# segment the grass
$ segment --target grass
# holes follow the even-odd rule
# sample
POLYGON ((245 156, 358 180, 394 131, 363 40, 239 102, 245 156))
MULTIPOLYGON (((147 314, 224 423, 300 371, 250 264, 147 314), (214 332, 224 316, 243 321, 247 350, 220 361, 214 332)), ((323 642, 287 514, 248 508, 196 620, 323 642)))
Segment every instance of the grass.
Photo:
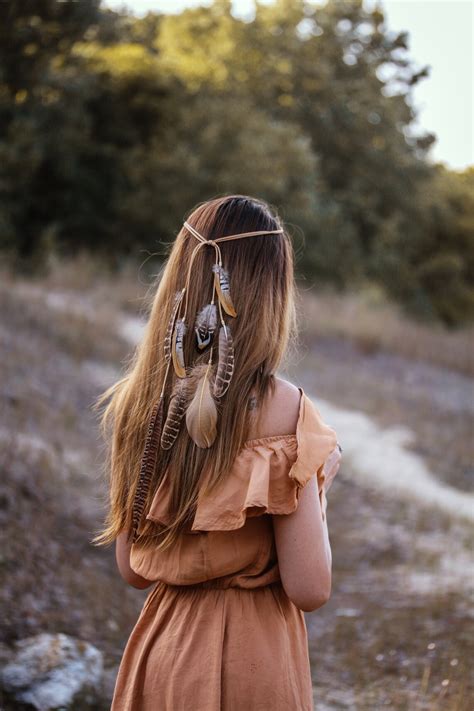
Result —
MULTIPOLYGON (((0 407, 0 514, 5 540, 0 561, 1 602, 10 611, 1 628, 1 641, 9 645, 13 640, 42 631, 63 631, 93 643, 104 652, 106 667, 113 672, 148 591, 132 590, 118 577, 113 549, 99 549, 88 544, 102 517, 105 494, 102 476, 103 451, 91 405, 109 378, 116 378, 132 347, 119 334, 120 316, 140 314, 149 278, 131 265, 114 274, 83 256, 76 261, 52 264, 50 272, 33 280, 2 273, 0 281, 1 326, 0 407)), ((328 513, 334 568, 332 600, 319 611, 306 615, 315 689, 315 711, 402 709, 413 711, 467 711, 471 706, 473 686, 467 665, 473 646, 469 634, 468 595, 463 587, 445 578, 443 559, 471 545, 470 533, 445 516, 411 502, 400 503, 385 493, 366 490, 356 483, 346 460, 330 494, 328 513)), ((468 440, 473 425, 465 408, 473 368, 467 353, 473 332, 467 328, 456 333, 412 323, 394 308, 367 294, 341 296, 303 293, 303 354, 294 368, 295 377, 310 392, 341 406, 363 410, 384 426, 402 422, 416 433, 415 449, 427 460, 436 476, 459 488, 468 488, 471 449, 468 440)))
POLYGON ((316 613, 306 616, 315 688, 316 711, 339 709, 390 709, 415 711, 445 709, 467 711, 474 690, 469 668, 471 648, 469 599, 462 584, 441 579, 439 563, 444 555, 463 546, 462 533, 445 516, 442 524, 443 534, 439 531, 436 518, 413 503, 402 504, 376 492, 362 490, 352 482, 350 465, 346 461, 331 493, 328 508, 328 518, 333 554, 333 592, 329 603, 316 613), (428 575, 433 583, 428 591, 419 591, 412 575, 428 575), (438 545, 435 551, 426 551, 425 544, 434 535, 438 545))
MULTIPOLYGON (((48 298, 52 293, 39 282, 34 283, 5 274, 0 283, 0 297, 2 358, 0 362, 0 467, 2 474, 0 489, 0 513, 4 543, 0 563, 0 597, 2 608, 10 611, 0 628, 1 640, 5 644, 40 631, 63 631, 94 642, 111 659, 118 660, 123 628, 132 627, 137 604, 137 594, 117 579, 113 549, 100 551, 88 544, 98 523, 106 493, 101 482, 102 448, 91 406, 102 387, 91 375, 99 365, 99 372, 119 373, 120 362, 131 348, 117 334, 117 312, 113 303, 97 305, 92 311, 52 307, 48 298)), ((84 304, 83 288, 74 294, 78 303, 84 304)), ((90 288, 86 297, 94 304, 95 294, 90 288)))
POLYGON ((381 351, 399 355, 411 360, 418 361, 449 369, 470 376, 474 376, 474 325, 464 327, 454 332, 439 325, 431 325, 410 320, 400 310, 395 304, 385 301, 378 292, 369 291, 358 293, 339 294, 328 292, 315 293, 303 291, 302 296, 305 330, 306 336, 317 347, 319 338, 330 338, 349 341, 363 354, 372 354, 381 351))

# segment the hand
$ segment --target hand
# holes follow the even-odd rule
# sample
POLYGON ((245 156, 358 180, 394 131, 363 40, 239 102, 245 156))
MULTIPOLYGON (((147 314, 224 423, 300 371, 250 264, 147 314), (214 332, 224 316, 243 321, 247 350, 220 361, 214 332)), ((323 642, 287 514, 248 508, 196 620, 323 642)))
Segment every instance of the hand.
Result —
POLYGON ((339 444, 337 444, 334 450, 330 454, 326 460, 323 466, 323 472, 325 476, 324 481, 323 487, 325 492, 328 491, 339 469, 340 464, 342 457, 341 453, 342 451, 339 444))

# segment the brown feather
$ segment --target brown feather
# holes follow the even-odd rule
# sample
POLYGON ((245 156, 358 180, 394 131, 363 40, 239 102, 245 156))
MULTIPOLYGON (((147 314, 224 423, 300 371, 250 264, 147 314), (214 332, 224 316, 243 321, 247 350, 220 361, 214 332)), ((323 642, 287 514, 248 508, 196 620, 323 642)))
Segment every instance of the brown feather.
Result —
POLYGON ((172 356, 173 366, 177 376, 181 378, 186 377, 186 373, 184 361, 184 336, 186 333, 187 328, 186 324, 182 318, 181 318, 176 321, 176 323, 173 334, 172 347, 172 356))
POLYGON ((217 327, 217 309, 216 304, 207 304, 200 311, 196 319, 195 329, 197 341, 197 348, 200 350, 204 350, 210 343, 217 327))
POLYGON ((141 464, 140 472, 132 508, 132 543, 135 543, 138 537, 138 530, 147 498, 150 485, 156 466, 158 449, 162 431, 164 402, 163 395, 162 395, 154 407, 150 418, 141 464))
POLYGON ((187 379, 177 381, 170 399, 168 410, 161 437, 161 447, 166 450, 172 447, 178 435, 181 426, 181 422, 185 412, 188 399, 188 384, 187 379))
POLYGON ((164 340, 164 344, 165 362, 168 363, 171 357, 171 344, 173 332, 174 327, 178 310, 185 290, 176 291, 175 295, 170 318, 164 340))
POLYGON ((203 448, 209 448, 213 443, 216 437, 217 409, 211 390, 210 383, 210 373, 212 365, 210 362, 205 368, 204 372, 199 379, 193 396, 188 406, 186 413, 186 425, 190 436, 198 447, 203 448))
POLYGON ((219 331, 218 350, 218 358, 217 371, 213 387, 213 391, 214 397, 219 398, 226 393, 233 375, 234 367, 234 351, 233 340, 230 328, 228 324, 225 327, 222 325, 219 331))
POLYGON ((234 317, 237 315, 231 298, 230 289, 229 276, 226 270, 219 264, 217 263, 213 265, 212 269, 214 273, 214 282, 217 293, 222 306, 228 315, 234 317))

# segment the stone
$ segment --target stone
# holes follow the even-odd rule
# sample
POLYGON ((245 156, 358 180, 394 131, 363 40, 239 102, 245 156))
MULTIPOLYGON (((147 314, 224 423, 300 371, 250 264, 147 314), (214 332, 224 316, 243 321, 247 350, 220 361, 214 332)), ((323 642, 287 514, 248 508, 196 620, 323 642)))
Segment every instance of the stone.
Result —
POLYGON ((43 633, 17 641, 11 657, 0 673, 1 687, 14 702, 39 711, 92 709, 100 707, 103 681, 103 657, 101 652, 89 643, 62 633, 55 634, 43 633))

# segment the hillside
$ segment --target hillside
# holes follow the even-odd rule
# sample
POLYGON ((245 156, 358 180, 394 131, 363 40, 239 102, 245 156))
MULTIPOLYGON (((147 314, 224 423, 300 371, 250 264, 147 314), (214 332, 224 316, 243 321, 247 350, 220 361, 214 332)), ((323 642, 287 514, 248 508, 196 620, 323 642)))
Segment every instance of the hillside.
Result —
MULTIPOLYGON (((305 388, 328 422, 336 427, 344 452, 343 464, 329 496, 328 516, 334 563, 333 595, 327 606, 307 616, 317 711, 340 709, 443 709, 467 711, 471 693, 467 665, 473 642, 468 637, 469 603, 469 526, 473 510, 468 474, 472 456, 473 376, 466 353, 471 333, 449 334, 416 327, 374 305, 341 300, 305 293, 301 351, 282 374, 305 388)), ((113 278, 81 261, 56 268, 50 276, 30 281, 3 273, 0 285, 1 401, 0 429, 1 515, 5 535, 1 571, 1 602, 8 611, 1 632, 3 658, 14 641, 39 632, 64 632, 94 644, 104 655, 106 669, 104 709, 107 705, 123 648, 146 594, 126 586, 116 569, 113 549, 95 548, 89 543, 101 520, 106 493, 101 472, 104 451, 91 406, 98 394, 118 376, 141 333, 140 310, 144 288, 133 269, 113 278)))

